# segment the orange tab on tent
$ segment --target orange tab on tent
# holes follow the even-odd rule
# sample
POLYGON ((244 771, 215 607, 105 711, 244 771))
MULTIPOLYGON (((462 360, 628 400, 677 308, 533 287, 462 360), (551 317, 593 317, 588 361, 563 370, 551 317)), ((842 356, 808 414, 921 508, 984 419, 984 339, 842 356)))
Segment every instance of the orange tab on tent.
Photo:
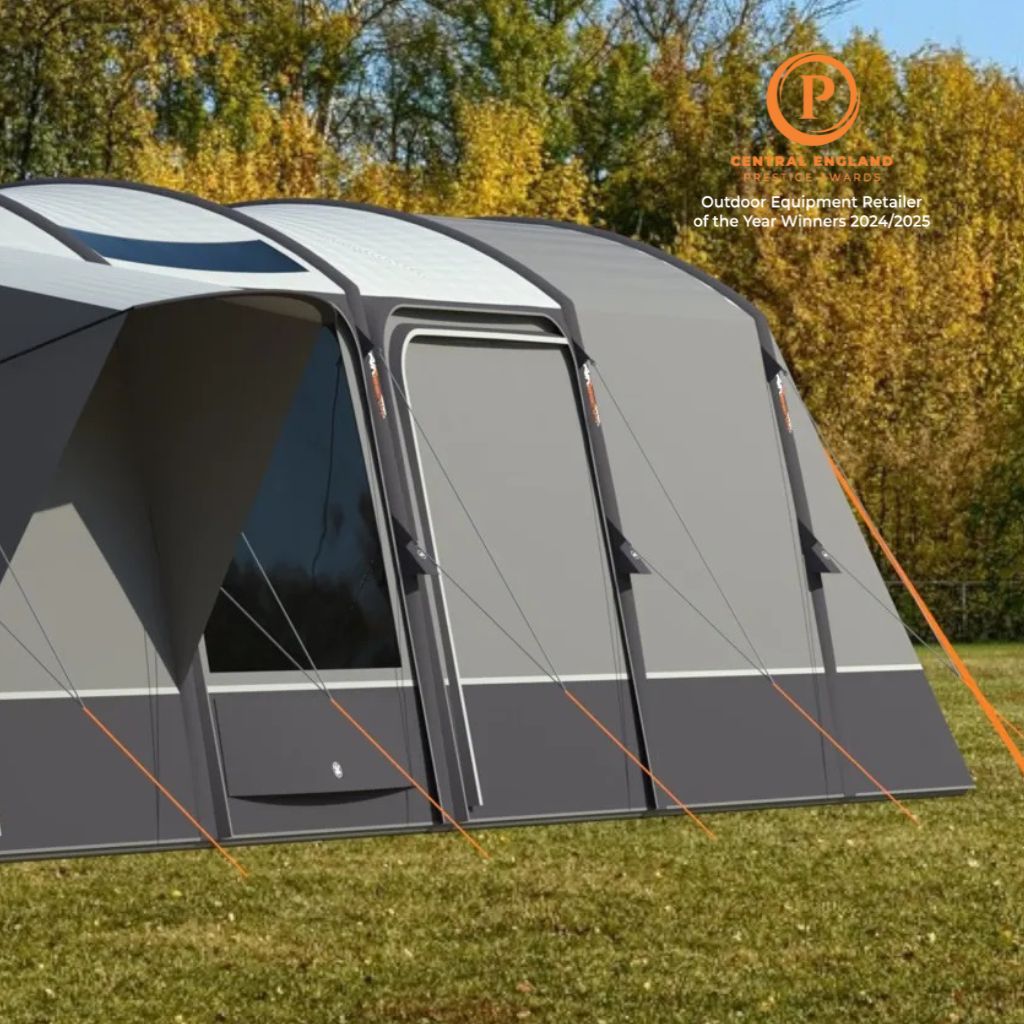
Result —
POLYGON ((781 372, 775 378, 779 404, 787 430, 791 435, 793 431, 793 427, 781 372))
POLYGON ((592 421, 594 425, 599 427, 601 423, 600 413, 596 395, 596 392, 589 366, 583 365, 582 372, 592 421))
POLYGON ((370 374, 374 400, 380 416, 382 420, 386 419, 388 414, 379 372, 374 354, 372 352, 367 355, 367 364, 370 374))

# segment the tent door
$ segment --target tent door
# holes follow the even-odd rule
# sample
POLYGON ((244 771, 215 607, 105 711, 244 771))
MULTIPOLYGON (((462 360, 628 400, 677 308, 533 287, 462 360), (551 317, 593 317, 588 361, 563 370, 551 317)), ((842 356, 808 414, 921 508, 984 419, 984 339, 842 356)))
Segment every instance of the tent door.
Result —
POLYGON ((405 387, 418 425, 409 427, 422 486, 419 497, 426 535, 443 570, 434 582, 441 629, 449 634, 453 656, 446 688, 450 713, 462 721, 482 802, 472 812, 475 820, 640 810, 646 806, 641 775, 566 697, 553 676, 563 681, 632 749, 636 749, 635 728, 609 570, 567 347, 549 340, 488 340, 413 332, 403 356, 405 387))
POLYGON ((319 691, 317 679, 414 777, 429 782, 420 709, 400 622, 396 584, 381 527, 383 516, 348 347, 326 328, 319 335, 245 525, 222 586, 274 637, 272 643, 222 594, 207 623, 202 654, 233 834, 306 833, 427 824, 432 820, 431 808, 319 691), (262 574, 265 569, 289 617, 284 616, 262 574), (307 650, 318 671, 308 669, 307 650), (298 643, 288 618, 303 638, 298 643))

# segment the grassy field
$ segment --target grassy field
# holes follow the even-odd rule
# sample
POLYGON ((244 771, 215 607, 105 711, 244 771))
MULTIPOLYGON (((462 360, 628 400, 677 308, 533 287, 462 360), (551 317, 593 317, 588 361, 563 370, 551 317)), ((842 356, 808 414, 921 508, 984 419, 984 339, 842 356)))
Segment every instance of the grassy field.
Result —
MULTIPOLYGON (((388 1022, 613 1024, 687 1022, 1024 1022, 1024 782, 961 684, 930 659, 930 674, 978 785, 970 797, 914 803, 924 825, 919 830, 886 804, 714 816, 720 842, 712 844, 688 823, 675 819, 505 830, 484 834, 494 861, 484 864, 454 836, 420 836, 242 850, 253 877, 241 883, 215 855, 188 853, 9 865, 0 868, 0 1023, 14 1024, 118 1024, 122 1022, 344 1024, 388 1022)), ((1024 647, 967 647, 968 659, 1005 715, 1024 725, 1024 647)))

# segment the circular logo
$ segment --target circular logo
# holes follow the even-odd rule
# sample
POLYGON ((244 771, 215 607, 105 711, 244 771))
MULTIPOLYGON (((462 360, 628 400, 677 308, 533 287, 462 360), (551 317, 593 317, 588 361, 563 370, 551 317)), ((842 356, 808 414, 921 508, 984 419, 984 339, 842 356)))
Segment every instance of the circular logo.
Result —
MULTIPOLYGON (((837 140, 847 133, 859 115, 860 95, 854 78, 849 68, 835 57, 821 52, 808 51, 790 57, 777 68, 769 81, 767 93, 767 109, 773 125, 791 141, 808 146, 820 146, 837 140), (784 116, 781 106, 782 90, 788 78, 798 69, 811 64, 821 64, 839 72, 848 86, 849 98, 847 109, 835 123, 824 127, 798 128, 784 116)), ((808 123, 815 120, 815 103, 829 100, 835 94, 835 82, 829 75, 808 73, 800 76, 803 81, 803 103, 801 120, 808 123)))

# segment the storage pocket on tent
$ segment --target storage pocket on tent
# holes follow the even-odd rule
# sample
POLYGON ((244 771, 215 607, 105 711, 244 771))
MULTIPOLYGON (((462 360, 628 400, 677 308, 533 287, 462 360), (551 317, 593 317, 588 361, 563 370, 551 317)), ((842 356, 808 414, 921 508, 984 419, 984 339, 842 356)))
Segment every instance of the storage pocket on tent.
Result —
MULTIPOLYGON (((305 691, 215 696, 213 703, 227 789, 230 797, 256 799, 403 790, 410 788, 408 781, 330 704, 322 693, 305 691)), ((390 752, 401 761, 407 747, 394 691, 362 691, 356 715, 390 752)))

